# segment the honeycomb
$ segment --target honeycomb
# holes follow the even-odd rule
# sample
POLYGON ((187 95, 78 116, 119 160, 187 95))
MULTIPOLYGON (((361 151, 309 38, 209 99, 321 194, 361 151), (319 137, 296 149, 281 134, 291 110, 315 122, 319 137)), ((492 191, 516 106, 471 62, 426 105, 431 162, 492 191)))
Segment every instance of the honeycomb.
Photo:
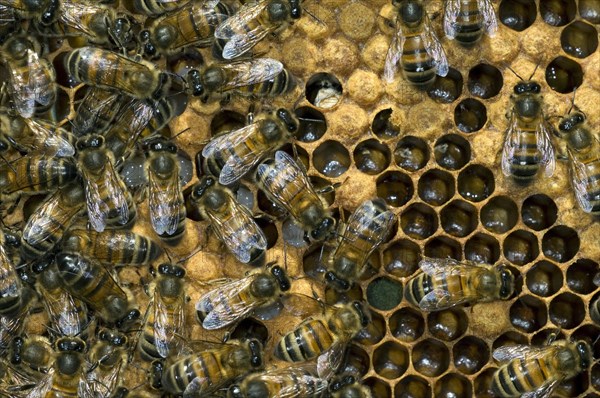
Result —
MULTIPOLYGON (((398 216, 396 230, 370 259, 370 268, 352 290, 341 295, 304 276, 318 273, 322 247, 296 247, 285 243, 280 211, 246 179, 236 193, 250 204, 269 241, 266 261, 280 261, 295 278, 293 291, 321 296, 329 303, 357 298, 367 300, 374 318, 369 333, 350 344, 341 370, 359 373, 376 397, 491 397, 490 383, 497 365, 490 356, 495 348, 509 343, 541 344, 558 329, 560 338, 587 339, 593 346, 595 359, 600 358, 600 326, 591 321, 589 303, 600 295, 591 278, 600 270, 599 222, 579 210, 571 189, 566 162, 559 162, 552 178, 541 178, 528 187, 518 186, 504 176, 499 167, 500 153, 507 121, 508 98, 519 78, 508 67, 525 77, 535 70, 533 78, 542 84, 545 114, 554 117, 567 113, 576 87, 576 104, 586 113, 592 131, 600 131, 600 53, 597 49, 600 6, 597 0, 502 0, 493 2, 500 24, 495 38, 484 36, 474 49, 466 49, 443 37, 440 13, 443 3, 428 0, 425 5, 450 62, 450 72, 425 91, 416 90, 400 77, 388 85, 380 78, 392 31, 386 21, 394 14, 389 0, 318 0, 302 4, 315 18, 306 15, 291 27, 259 44, 257 53, 280 60, 302 83, 295 91, 264 106, 295 108, 295 114, 303 119, 297 140, 283 149, 296 152, 316 187, 337 186, 324 196, 337 214, 344 217, 365 200, 381 196, 398 216), (515 295, 510 300, 424 313, 405 302, 402 291, 423 257, 448 257, 490 263, 506 262, 518 281, 515 295), (320 102, 320 88, 331 87, 338 95, 320 102)), ((211 287, 205 282, 222 277, 239 278, 252 268, 238 264, 207 231, 206 223, 187 220, 185 238, 159 261, 186 261, 189 301, 186 312, 191 338, 220 342, 224 332, 205 332, 195 319, 194 302, 211 287)), ((169 124, 173 134, 191 128, 177 137, 175 143, 193 158, 211 136, 243 124, 250 102, 239 98, 224 106, 190 100, 184 113, 169 124)), ((51 45, 60 86, 58 101, 49 117, 66 125, 84 91, 63 72, 62 54, 70 48, 68 40, 51 45)), ((286 314, 272 321, 243 320, 231 332, 232 337, 258 336, 270 354, 279 337, 301 319, 286 314)), ((553 396, 592 397, 600 395, 600 364, 595 363, 589 370, 562 384, 553 396)), ((143 289, 149 278, 145 269, 120 268, 121 282, 130 286, 142 309, 149 300, 143 289)), ((124 385, 134 389, 145 381, 148 364, 129 366, 124 385)), ((157 239, 150 228, 146 203, 141 203, 134 231, 157 239)), ((46 314, 37 312, 29 317, 26 331, 31 335, 45 333, 46 314)), ((27 205, 7 217, 7 224, 18 223, 27 205)), ((210 50, 200 50, 205 59, 210 59, 210 50)))

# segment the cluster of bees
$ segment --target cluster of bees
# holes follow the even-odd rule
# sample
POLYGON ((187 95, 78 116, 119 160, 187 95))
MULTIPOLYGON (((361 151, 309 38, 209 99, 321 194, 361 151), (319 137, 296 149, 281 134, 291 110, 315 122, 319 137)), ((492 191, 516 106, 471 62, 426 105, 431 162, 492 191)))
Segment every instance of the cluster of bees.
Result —
MULTIPOLYGON (((311 315, 280 338, 272 355, 291 366, 270 370, 262 341, 254 338, 234 339, 218 344, 186 341, 184 265, 168 262, 155 267, 148 308, 139 309, 130 291, 119 282, 113 267, 149 265, 163 255, 163 246, 177 245, 185 234, 186 218, 204 221, 238 262, 260 266, 241 279, 218 283, 194 305, 205 330, 230 328, 251 315, 267 321, 282 311, 293 281, 283 265, 264 264, 268 238, 235 194, 240 180, 247 177, 290 217, 287 239, 295 246, 325 242, 333 248, 323 256, 322 282, 340 292, 347 292, 366 269, 369 256, 387 239, 397 218, 382 199, 365 200, 346 220, 336 220, 322 195, 329 189, 317 190, 312 185, 301 162, 279 149, 294 138, 301 125, 293 111, 286 108, 250 113, 246 125, 213 137, 196 157, 200 180, 183 191, 193 174, 192 161, 162 131, 181 112, 175 99, 181 93, 190 101, 227 103, 239 96, 261 101, 290 92, 298 82, 276 59, 252 57, 253 46, 303 16, 301 0, 218 1, 132 0, 123 4, 129 12, 117 12, 110 1, 60 0, 0 0, 0 30, 7 34, 0 51, 8 82, 2 86, 0 200, 8 213, 21 196, 49 194, 20 227, 5 228, 0 245, 0 347, 5 354, 0 396, 131 397, 157 394, 242 397, 369 397, 373 395, 356 374, 337 374, 347 344, 370 325, 369 307, 360 300, 328 306, 316 298, 306 298, 311 315), (57 100, 55 67, 41 55, 40 38, 63 37, 82 42, 62 60, 71 79, 88 87, 68 128, 57 126, 43 117, 57 100), (216 61, 176 73, 163 70, 153 61, 210 45, 216 61), (135 223, 137 200, 147 200, 152 228, 164 245, 128 229, 135 223), (130 391, 123 386, 123 371, 137 355, 148 368, 148 382, 130 391), (48 315, 48 338, 21 335, 29 313, 42 306, 48 315), (150 17, 143 26, 138 19, 150 17)), ((544 115, 540 83, 523 79, 514 87, 501 163, 502 171, 520 184, 532 183, 538 174, 553 175, 556 157, 552 134, 566 139, 573 189, 582 211, 600 215, 600 143, 586 124, 586 115, 574 106, 560 122, 556 134, 544 115)), ((506 267, 430 258, 420 262, 421 272, 407 283, 406 300, 427 312, 454 306, 510 298, 514 293, 514 277, 506 267)), ((498 397, 549 396, 560 382, 588 368, 593 360, 589 342, 559 340, 542 347, 508 346, 497 348, 493 357, 502 363, 491 384, 498 397)), ((420 0, 391 0, 398 14, 382 77, 392 81, 399 66, 408 82, 421 89, 448 73, 448 61, 420 0)), ((484 33, 494 35, 498 24, 490 0, 446 1, 442 25, 447 36, 466 46, 474 46, 484 33)), ((593 304, 592 314, 600 324, 599 303, 593 304)))

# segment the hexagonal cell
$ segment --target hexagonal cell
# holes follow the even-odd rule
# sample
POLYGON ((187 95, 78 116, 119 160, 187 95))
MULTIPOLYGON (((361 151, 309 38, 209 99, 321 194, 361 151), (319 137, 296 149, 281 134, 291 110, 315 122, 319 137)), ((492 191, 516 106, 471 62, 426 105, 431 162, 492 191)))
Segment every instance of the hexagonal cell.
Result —
POLYGON ((363 384, 369 387, 374 397, 388 398, 392 398, 392 392, 389 384, 376 377, 369 377, 363 381, 363 384))
POLYGON ((424 253, 425 257, 440 258, 452 258, 458 260, 462 260, 462 251, 460 243, 450 238, 443 236, 438 237, 434 238, 427 242, 424 249, 424 253))
POLYGON ((296 109, 294 112, 300 123, 297 133, 295 134, 295 138, 302 142, 313 142, 319 140, 325 133, 327 129, 327 123, 324 115, 318 110, 308 106, 304 106, 296 109))
POLYGON ((533 266, 526 274, 526 283, 530 291, 537 296, 548 297, 553 295, 562 287, 563 281, 563 276, 561 270, 555 265, 546 261, 540 261, 533 266))
POLYGON ((487 368, 476 377, 474 383, 474 392, 476 397, 481 398, 497 398, 491 387, 493 378, 497 368, 487 368))
POLYGON ((427 377, 435 377, 440 375, 448 368, 450 360, 450 354, 447 347, 442 343, 434 339, 429 338, 422 341, 415 345, 412 351, 412 362, 413 366, 418 373, 427 377))
POLYGON ((367 288, 367 300, 370 305, 375 308, 384 311, 390 310, 396 307, 402 301, 402 284, 387 277, 380 277, 370 282, 367 288))
POLYGON ((515 328, 527 333, 531 333, 540 329, 545 325, 547 321, 546 306, 544 302, 530 295, 526 295, 521 297, 510 306, 509 317, 512 324, 515 328))
POLYGON ((484 341, 474 336, 466 336, 457 342, 453 347, 453 360, 455 368, 461 373, 470 375, 477 372, 487 363, 490 358, 490 353, 489 348, 484 341))
POLYGON ((595 27, 587 23, 580 21, 575 21, 565 28, 563 30, 561 34, 561 45, 564 52, 572 56, 578 58, 585 58, 594 53, 598 47, 598 33, 595 27))
POLYGON ((383 252, 383 259, 384 269, 389 273, 397 277, 407 277, 413 274, 418 268, 418 264, 421 259, 420 248, 416 243, 406 239, 402 239, 395 242, 386 248, 383 252))
POLYGON ((454 109, 454 120, 455 124, 459 130, 465 133, 470 133, 478 131, 484 126, 487 121, 487 110, 484 104, 477 100, 472 98, 468 98, 461 101, 454 109))
POLYGON ((551 0, 540 2, 539 7, 540 15, 545 23, 552 26, 563 26, 569 23, 575 18, 576 8, 577 8, 574 0, 551 0))
POLYGON ((483 63, 481 63, 470 69, 468 76, 467 86, 471 95, 484 99, 488 99, 497 95, 503 87, 503 76, 499 69, 492 65, 483 63))
POLYGON ((531 229, 538 231, 548 228, 557 220, 557 206, 551 198, 543 194, 537 194, 529 197, 523 202, 521 213, 522 220, 531 229))
POLYGON ((303 256, 303 270, 306 275, 314 279, 320 280, 319 279, 325 271, 324 267, 323 260, 327 254, 323 248, 323 245, 315 245, 305 252, 303 256))
MULTIPOLYGON (((371 311, 371 321, 367 327, 360 332, 360 337, 355 340, 363 345, 370 346, 374 345, 378 343, 382 340, 386 333, 386 319, 381 315, 375 311, 371 311)), ((348 302, 349 300, 344 301, 348 302)))
POLYGON ((500 245, 498 241, 495 237, 482 233, 478 233, 467 240, 464 247, 465 259, 479 263, 495 264, 498 260, 500 255, 500 245))
POLYGON ((403 232, 408 236, 415 239, 424 239, 432 235, 438 229, 438 222, 436 212, 430 207, 421 203, 414 203, 404 210, 400 217, 400 225, 403 232))
POLYGON ((581 294, 589 294, 598 288, 593 282, 594 278, 600 270, 598 263, 588 259, 580 259, 568 267, 566 275, 568 287, 575 292, 581 294))
POLYGON ((267 249, 274 247, 277 242, 278 238, 278 233, 277 228, 274 222, 265 217, 255 218, 257 225, 261 228, 265 235, 267 239, 267 249))
POLYGON ((600 339, 597 337, 600 336, 600 327, 592 324, 584 324, 572 332, 571 339, 576 341, 579 340, 584 340, 588 342, 591 346, 594 358, 597 358, 600 353, 600 339))
POLYGON ((358 144, 355 148, 353 154, 355 164, 358 170, 366 174, 372 175, 376 175, 382 172, 389 166, 391 159, 391 154, 388 146, 374 139, 369 139, 358 144))
POLYGON ((463 310, 459 308, 453 308, 434 312, 427 314, 427 321, 428 329, 432 336, 440 340, 447 341, 455 340, 464 334, 468 326, 468 320, 463 310))
POLYGON ((582 18, 594 24, 600 24, 600 5, 597 0, 579 0, 578 9, 579 7, 579 13, 582 18))
POLYGON ((515 202, 511 198, 504 196, 496 196, 483 206, 480 213, 480 218, 481 222, 486 229, 491 232, 501 234, 507 232, 515 226, 518 220, 518 208, 515 202))
POLYGON ((454 179, 450 173, 436 169, 432 169, 422 175, 418 182, 418 196, 425 202, 434 206, 438 206, 447 202, 455 194, 454 179))
POLYGON ((412 375, 403 378, 399 381, 394 390, 394 398, 430 398, 432 393, 430 384, 424 379, 418 376, 412 375))
POLYGON ((508 235, 504 241, 503 250, 504 255, 507 260, 516 265, 522 266, 536 259, 539 254, 539 248, 536 236, 530 232, 523 230, 517 230, 508 235))
POLYGON ((455 134, 446 134, 439 138, 434 145, 434 154, 437 164, 446 169, 453 170, 458 170, 465 166, 471 158, 471 149, 468 141, 459 135, 455 134))
POLYGON ((321 177, 314 175, 309 175, 309 180, 311 184, 315 189, 325 200, 330 207, 335 201, 335 189, 331 189, 335 186, 330 181, 321 177))
POLYGON ((260 322, 251 318, 247 318, 238 323, 235 328, 231 333, 231 338, 236 339, 244 339, 255 338, 259 340, 262 344, 266 343, 269 337, 269 333, 267 327, 260 322))
POLYGON ((399 344, 392 341, 388 341, 376 348, 372 355, 373 368, 378 375, 388 379, 395 379, 404 374, 408 367, 409 363, 409 355, 408 350, 399 344))
POLYGON ((350 166, 351 162, 350 155, 346 148, 339 142, 333 140, 329 140, 320 144, 313 152, 313 164, 316 169, 325 176, 334 178, 338 177, 346 172, 350 166))
POLYGON ((328 285, 325 288, 325 293, 324 298, 326 303, 332 305, 339 303, 345 303, 357 300, 363 300, 363 292, 361 286, 357 283, 353 283, 351 287, 348 291, 342 292, 335 289, 328 285))
POLYGON ((528 337, 520 333, 512 331, 504 333, 494 340, 492 347, 492 353, 499 347, 503 346, 512 345, 520 345, 529 344, 528 337))
POLYGON ((246 116, 245 116, 238 112, 230 110, 221 110, 217 112, 211 120, 210 127, 211 136, 216 136, 223 133, 238 129, 246 125, 246 116))
POLYGON ((393 313, 389 320, 389 327, 392 334, 395 338, 403 342, 412 342, 421 337, 424 331, 425 323, 421 312, 415 310, 409 307, 404 307, 393 313))
POLYGON ((502 0, 499 7, 498 16, 501 22, 510 29, 520 32, 526 29, 533 24, 537 16, 537 8, 534 0, 502 0))
POLYGON ((434 394, 436 398, 452 398, 461 397, 468 398, 472 397, 472 387, 470 381, 466 378, 456 373, 449 373, 436 382, 434 390, 434 394))
POLYGON ((409 176, 401 172, 395 171, 388 171, 377 178, 376 183, 377 196, 383 199, 389 205, 393 207, 400 207, 407 203, 412 197, 414 193, 414 189, 412 181, 409 176))
POLYGON ((466 199, 472 202, 479 202, 489 197, 495 191, 495 183, 493 173, 487 168, 481 165, 475 164, 468 166, 463 170, 460 173, 458 177, 458 193, 466 199))
POLYGON ((531 345, 536 346, 542 346, 547 345, 549 341, 564 339, 565 337, 563 333, 558 329, 554 327, 543 329, 536 333, 534 335, 531 339, 531 345))
POLYGON ((571 329, 580 325, 585 316, 585 307, 582 299, 578 296, 571 293, 561 293, 550 301, 549 312, 550 321, 559 327, 565 329, 571 329))
POLYGON ((581 66, 576 62, 564 56, 558 56, 547 65, 545 73, 545 78, 548 85, 555 91, 563 94, 570 93, 582 84, 583 78, 583 72, 581 66))
POLYGON ((427 144, 422 139, 412 136, 404 136, 398 143, 394 151, 394 159, 396 164, 403 169, 410 171, 415 171, 421 169, 427 164, 430 155, 427 144))
POLYGON ((52 61, 52 63, 56 72, 56 83, 64 87, 72 88, 80 84, 80 82, 76 81, 68 72, 65 65, 66 57, 69 53, 67 50, 58 54, 52 61))
POLYGON ((347 373, 360 375, 362 377, 368 373, 370 365, 370 359, 368 353, 362 348, 355 344, 349 344, 345 353, 343 362, 338 371, 339 374, 347 373))
POLYGON ((569 227, 562 225, 554 227, 545 233, 542 239, 542 250, 545 256, 558 262, 564 263, 572 259, 577 253, 580 247, 580 240, 576 231, 569 227))
POLYGON ((432 85, 427 89, 427 93, 430 98, 439 103, 446 104, 452 103, 462 94, 463 78, 460 72, 454 68, 450 67, 446 76, 442 77, 438 75, 432 85))
POLYGON ((338 79, 333 74, 321 72, 313 75, 307 82, 305 92, 307 100, 313 105, 319 108, 326 109, 332 108, 339 103, 342 96, 343 90, 342 85, 338 79))
POLYGON ((467 202, 460 200, 454 200, 442 209, 440 213, 440 222, 443 229, 448 234, 458 237, 465 237, 475 230, 477 226, 477 209, 467 202))
POLYGON ((372 123, 371 128, 372 132, 380 139, 389 139, 397 137, 400 133, 400 129, 396 126, 391 123, 390 119, 393 112, 391 108, 387 108, 378 112, 375 116, 372 123))

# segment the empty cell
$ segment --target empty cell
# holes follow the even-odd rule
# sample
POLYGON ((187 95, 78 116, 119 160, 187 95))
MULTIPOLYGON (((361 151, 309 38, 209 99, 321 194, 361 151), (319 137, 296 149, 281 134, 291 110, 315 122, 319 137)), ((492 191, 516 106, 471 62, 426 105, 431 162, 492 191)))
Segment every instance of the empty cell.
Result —
POLYGON ((434 145, 434 154, 437 164, 443 168, 451 170, 458 170, 465 166, 471 159, 471 150, 469 142, 458 134, 446 134, 439 138, 434 145))
POLYGON ((467 167, 461 171, 458 177, 458 193, 466 199, 472 202, 479 202, 489 197, 495 191, 495 182, 493 174, 489 169, 481 165, 474 164, 467 167))
POLYGON ((438 229, 438 222, 436 212, 430 207, 421 203, 416 203, 411 205, 403 211, 400 217, 400 226, 405 235, 412 238, 420 240, 424 239, 432 235, 438 229))
POLYGON ((418 196, 425 202, 434 206, 438 206, 447 202, 455 194, 454 179, 450 173, 436 169, 432 169, 422 175, 418 182, 418 196))
POLYGON ((492 390, 491 386, 493 378, 497 368, 487 368, 476 377, 474 383, 474 388, 475 396, 479 398, 496 398, 496 396, 492 390))
POLYGON ((415 171, 424 167, 427 163, 430 156, 428 146, 422 139, 412 136, 404 136, 398 143, 394 151, 394 159, 396 164, 403 169, 410 171, 415 171))
POLYGON ((392 110, 391 108, 387 108, 378 112, 375 116, 372 123, 371 128, 372 132, 380 139, 386 140, 397 137, 400 133, 400 129, 391 122, 392 110))
POLYGON ((307 82, 305 91, 307 100, 313 105, 319 108, 326 109, 332 108, 338 104, 341 99, 343 92, 342 84, 340 82, 333 74, 320 72, 313 75, 307 82))
POLYGON ((392 341, 388 341, 376 348, 372 355, 373 368, 378 375, 390 380, 395 379, 403 375, 407 369, 409 364, 409 355, 408 350, 398 343, 392 341))
MULTIPOLYGON (((371 311, 371 321, 367 327, 362 330, 360 334, 360 338, 357 338, 356 341, 361 344, 366 346, 370 346, 374 345, 378 343, 382 340, 386 333, 386 319, 381 315, 375 311, 371 311)), ((340 302, 348 302, 351 300, 345 299, 340 302)), ((357 298, 353 300, 362 300, 362 298, 357 298)))
POLYGON ((256 217, 255 220, 257 224, 261 229, 264 233, 267 239, 267 249, 274 247, 278 240, 278 234, 277 227, 273 221, 269 218, 265 217, 256 217))
POLYGON ((217 112, 211 120, 210 127, 211 136, 215 136, 231 131, 239 129, 245 126, 246 122, 246 116, 238 112, 230 110, 222 110, 217 112))
POLYGON ((415 243, 407 239, 401 239, 391 244, 384 250, 382 255, 384 268, 387 272, 397 277, 407 277, 413 274, 418 268, 418 264, 421 259, 421 254, 419 246, 415 243))
POLYGON ((587 294, 591 293, 598 288, 594 283, 594 278, 598 273, 600 271, 598 263, 588 259, 580 259, 568 267, 566 275, 568 287, 573 291, 580 294, 587 294))
POLYGON ((492 347, 492 353, 499 347, 509 345, 524 345, 529 344, 528 337, 520 333, 514 331, 510 331, 504 333, 494 340, 492 347))
POLYGON ((539 254, 539 248, 536 236, 530 232, 523 230, 517 230, 508 235, 504 241, 503 250, 504 257, 513 264, 520 266, 527 264, 536 259, 539 254))
POLYGON ((413 183, 409 176, 401 172, 395 171, 388 171, 377 178, 376 183, 377 196, 381 198, 389 205, 393 207, 400 207, 407 203, 411 199, 414 194, 414 190, 413 183))
POLYGON ((518 220, 518 208, 515 202, 510 198, 506 196, 497 196, 490 199, 482 208, 480 212, 480 219, 483 226, 490 232, 501 234, 509 231, 515 226, 518 220))
POLYGON ((434 392, 436 398, 452 398, 461 397, 468 398, 472 397, 472 387, 470 381, 457 373, 448 373, 436 382, 434 392))
POLYGON ((368 373, 370 366, 370 358, 368 353, 362 348, 355 344, 349 344, 345 353, 343 361, 338 371, 339 374, 346 373, 355 374, 364 377, 368 373))
POLYGON ((594 24, 600 24, 600 3, 596 0, 579 0, 579 13, 582 18, 594 24))
POLYGON ((415 370, 422 375, 428 377, 435 377, 441 375, 448 368, 450 360, 450 354, 447 347, 439 341, 430 338, 417 343, 412 350, 412 363, 415 370))
POLYGON ((429 313, 427 317, 427 323, 429 332, 436 338, 443 341, 451 341, 458 338, 464 334, 468 326, 468 320, 463 310, 458 308, 448 309, 429 313))
POLYGON ((560 41, 563 51, 572 56, 578 58, 586 58, 595 52, 598 47, 598 33, 595 27, 583 21, 575 21, 562 30, 560 41))
POLYGON ((548 228, 553 225, 557 218, 558 209, 554 201, 546 195, 542 194, 536 194, 525 199, 521 209, 521 216, 525 225, 534 230, 539 231, 548 228))
POLYGON ((470 375, 480 371, 490 358, 490 353, 488 345, 484 341, 477 337, 473 336, 465 336, 453 345, 453 360, 455 368, 461 373, 470 375))
POLYGON ((484 99, 488 99, 497 95, 503 87, 503 76, 499 69, 494 66, 489 64, 482 63, 473 67, 469 72, 468 77, 467 86, 471 95, 484 99))
POLYGON ((430 398, 432 393, 430 384, 424 379, 418 376, 412 375, 403 378, 397 383, 394 392, 394 398, 430 398))
POLYGON ((545 78, 548 85, 555 91, 563 94, 570 93, 582 84, 583 78, 583 72, 581 66, 576 62, 564 56, 558 56, 547 65, 545 73, 545 78))
POLYGON ((255 338, 259 340, 262 344, 266 343, 269 337, 269 333, 267 327, 261 322, 251 318, 246 318, 237 324, 235 328, 231 333, 231 338, 236 339, 246 339, 255 338))
POLYGON ((526 284, 529 290, 535 295, 543 297, 548 297, 553 295, 563 286, 563 275, 560 269, 555 265, 547 261, 540 261, 533 266, 526 274, 526 284))
POLYGON ((370 139, 359 143, 355 148, 353 154, 355 164, 358 170, 366 174, 372 175, 376 175, 387 169, 391 160, 391 154, 389 148, 385 145, 374 139, 370 139))
POLYGON ((319 140, 325 133, 327 129, 327 123, 324 115, 318 110, 308 106, 307 106, 297 108, 294 112, 299 121, 299 128, 295 135, 295 138, 302 142, 313 142, 319 140))
POLYGON ((464 247, 465 259, 479 263, 495 264, 498 260, 500 255, 500 245, 498 241, 495 237, 482 233, 478 233, 467 240, 464 247))
POLYGON ((542 346, 547 345, 549 341, 560 340, 565 338, 564 333, 558 329, 554 327, 549 327, 551 328, 546 328, 539 331, 534 334, 531 339, 531 344, 535 346, 542 346))
POLYGON ((54 103, 48 112, 50 119, 59 121, 67 119, 70 113, 70 109, 71 101, 68 94, 61 87, 57 87, 56 94, 56 98, 54 103))
POLYGON ((540 15, 545 23, 552 26, 563 26, 572 21, 575 17, 577 7, 574 0, 548 0, 544 1, 540 1, 539 8, 540 15))
POLYGON ((547 258, 563 263, 569 261, 576 255, 579 250, 580 244, 580 240, 576 231, 569 227, 562 225, 554 227, 545 233, 542 239, 542 251, 547 258))
POLYGON ((390 331, 395 338, 403 342, 412 342, 421 337, 424 331, 425 323, 421 312, 415 310, 409 307, 403 307, 392 314, 389 320, 390 331))
POLYGON ((462 94, 463 78, 461 73, 457 70, 451 67, 450 66, 447 75, 443 77, 437 76, 432 85, 427 89, 427 93, 430 98, 439 103, 446 104, 452 103, 462 94))
POLYGON ((478 131, 484 126, 487 121, 487 110, 484 104, 476 99, 468 98, 461 101, 456 107, 454 111, 454 120, 455 124, 459 130, 465 133, 470 133, 478 131))
POLYGON ((376 377, 369 377, 363 381, 363 384, 369 387, 374 397, 383 398, 391 398, 393 397, 391 389, 388 383, 376 377))
POLYGON ((458 260, 462 260, 462 249, 460 243, 450 238, 443 236, 439 236, 428 241, 425 246, 424 251, 425 257, 440 258, 452 258, 458 260))
POLYGON ((537 8, 534 0, 502 0, 499 7, 498 16, 502 24, 513 30, 520 32, 526 29, 533 24, 537 16, 537 8))
POLYGON ((319 145, 313 152, 313 164, 316 169, 325 176, 334 178, 338 177, 346 172, 350 166, 351 163, 350 154, 342 144, 336 141, 328 140, 319 145))
POLYGON ((444 231, 449 234, 456 237, 465 237, 475 230, 478 221, 476 208, 472 205, 462 200, 454 200, 444 207, 440 213, 440 222, 444 231))
POLYGON ((585 314, 585 307, 581 298, 571 293, 562 293, 552 299, 549 308, 549 316, 552 323, 563 329, 571 329, 580 325, 584 318, 585 314))
POLYGON ((511 305, 509 313, 510 321, 515 328, 526 333, 531 333, 539 330, 547 323, 547 310, 544 302, 530 295, 526 295, 521 297, 511 305))

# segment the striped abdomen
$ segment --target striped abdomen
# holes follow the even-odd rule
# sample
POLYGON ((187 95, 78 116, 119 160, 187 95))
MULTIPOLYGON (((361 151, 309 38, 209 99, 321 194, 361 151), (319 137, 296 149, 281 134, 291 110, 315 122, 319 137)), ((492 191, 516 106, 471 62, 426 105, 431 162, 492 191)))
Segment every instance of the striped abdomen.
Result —
POLYGON ((149 362, 156 360, 160 360, 166 358, 158 351, 155 330, 157 326, 165 330, 164 338, 172 340, 162 340, 158 342, 162 346, 168 347, 170 354, 175 346, 176 340, 182 338, 183 332, 177 327, 181 322, 184 297, 180 296, 174 297, 165 297, 157 298, 155 292, 155 298, 149 306, 147 312, 138 348, 142 359, 149 362), (163 316, 159 319, 160 325, 155 324, 157 321, 155 316, 157 304, 163 306, 160 312, 163 316), (161 300, 160 304, 156 300, 161 300))
POLYGON ((236 93, 242 96, 249 97, 256 97, 260 98, 269 97, 275 97, 289 92, 296 87, 296 79, 284 68, 278 75, 273 78, 263 82, 235 88, 236 93))
POLYGON ((289 362, 301 362, 309 360, 318 356, 322 353, 330 348, 334 342, 335 338, 324 319, 313 319, 300 325, 293 331, 284 336, 276 347, 274 355, 280 359, 289 362))
POLYGON ((0 316, 14 316, 20 311, 23 304, 22 297, 22 293, 23 289, 19 278, 14 267, 8 259, 3 247, 0 246, 0 316))
POLYGON ((32 193, 42 193, 51 191, 73 180, 77 175, 77 168, 74 162, 69 158, 49 157, 42 155, 35 155, 31 156, 25 156, 19 159, 10 165, 5 165, 0 169, 0 173, 8 173, 14 177, 10 185, 1 189, 7 193, 21 192, 32 193))
POLYGON ((426 86, 434 82, 436 76, 435 61, 427 52, 425 44, 417 32, 407 35, 402 52, 401 63, 404 75, 408 81, 416 86, 426 86))
POLYGON ((220 351, 208 350, 196 355, 189 355, 179 360, 167 368, 162 378, 162 385, 165 392, 173 394, 181 394, 192 381, 196 378, 200 378, 202 388, 196 392, 200 394, 209 392, 216 385, 217 387, 225 381, 237 376, 236 372, 230 372, 223 364, 232 349, 225 349, 220 351))
POLYGON ((517 397, 527 392, 533 391, 537 389, 548 380, 554 377, 556 370, 551 368, 545 358, 523 358, 513 360, 498 369, 493 378, 492 383, 492 390, 500 397, 517 397))
MULTIPOLYGON (((518 144, 514 150, 512 158, 509 159, 510 165, 510 175, 518 182, 527 183, 534 179, 540 169, 542 159, 542 155, 538 148, 538 143, 535 126, 524 123, 520 127, 520 131, 514 133, 519 135, 518 144)), ((519 120, 518 124, 522 124, 519 120)))
MULTIPOLYGON (((582 161, 585 172, 586 179, 585 180, 585 201, 591 205, 591 215, 600 216, 600 155, 587 161, 582 159, 582 161)), ((600 145, 596 147, 596 150, 600 149, 600 145)))
POLYGON ((483 18, 479 8, 478 1, 474 0, 462 0, 460 6, 460 11, 455 22, 456 26, 456 40, 466 46, 474 45, 483 35, 483 30, 482 26, 483 22, 483 18))

